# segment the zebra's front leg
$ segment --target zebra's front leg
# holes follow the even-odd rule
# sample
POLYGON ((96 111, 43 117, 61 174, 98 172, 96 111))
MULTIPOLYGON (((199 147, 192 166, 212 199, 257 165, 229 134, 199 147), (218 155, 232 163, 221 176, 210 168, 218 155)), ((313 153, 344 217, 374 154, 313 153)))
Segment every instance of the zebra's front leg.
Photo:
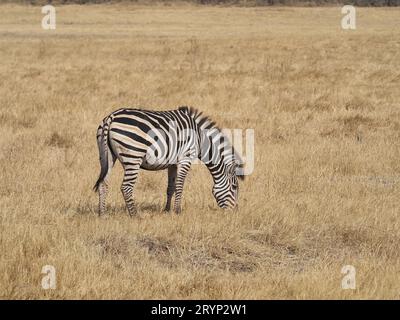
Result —
POLYGON ((171 208, 171 203, 173 195, 175 192, 176 181, 177 173, 177 166, 175 165, 170 165, 172 166, 168 167, 168 178, 167 197, 167 202, 164 211, 169 212, 171 208))
POLYGON ((175 198, 174 209, 177 214, 181 213, 181 201, 183 190, 184 182, 188 172, 191 166, 191 159, 187 158, 180 161, 179 162, 177 166, 177 174, 175 190, 175 198))
POLYGON ((132 216, 137 213, 137 209, 136 204, 134 200, 133 194, 134 188, 137 178, 138 173, 140 168, 140 163, 132 163, 124 165, 124 176, 123 181, 121 187, 121 191, 123 195, 129 215, 132 216))

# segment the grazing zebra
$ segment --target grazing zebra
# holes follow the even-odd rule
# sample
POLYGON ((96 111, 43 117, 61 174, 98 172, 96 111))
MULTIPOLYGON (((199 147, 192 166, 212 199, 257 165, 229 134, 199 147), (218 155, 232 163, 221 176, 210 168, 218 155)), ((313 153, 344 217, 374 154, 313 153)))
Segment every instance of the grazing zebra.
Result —
POLYGON ((182 192, 185 178, 194 160, 199 159, 207 166, 214 180, 213 194, 220 208, 235 208, 238 200, 238 177, 243 180, 244 176, 241 174, 242 162, 227 139, 211 120, 193 108, 185 107, 180 107, 176 110, 166 111, 153 111, 125 108, 115 111, 108 116, 104 118, 97 131, 97 140, 100 157, 101 172, 94 188, 99 194, 99 216, 105 212, 105 203, 107 191, 107 179, 117 158, 122 164, 124 171, 124 176, 121 189, 130 216, 136 213, 136 209, 133 192, 139 169, 152 170, 168 169, 167 201, 165 211, 170 211, 172 198, 175 193, 174 209, 176 213, 180 213, 182 192))

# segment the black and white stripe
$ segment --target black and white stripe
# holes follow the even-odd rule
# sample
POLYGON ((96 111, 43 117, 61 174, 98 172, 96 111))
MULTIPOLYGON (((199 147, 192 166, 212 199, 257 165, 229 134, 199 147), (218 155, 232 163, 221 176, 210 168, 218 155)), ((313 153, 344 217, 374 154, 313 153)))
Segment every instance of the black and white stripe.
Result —
POLYGON ((133 196, 134 185, 140 168, 147 170, 159 170, 168 169, 168 179, 166 211, 170 211, 172 198, 175 193, 174 209, 178 214, 181 210, 181 201, 184 181, 193 161, 198 158, 207 166, 214 180, 213 194, 220 208, 232 208, 237 205, 238 197, 238 178, 244 177, 237 174, 242 162, 226 138, 218 127, 209 118, 204 116, 195 109, 181 106, 178 110, 166 111, 152 111, 126 108, 115 111, 104 119, 97 132, 97 139, 100 157, 101 171, 94 188, 99 191, 99 214, 104 213, 107 190, 107 179, 117 158, 124 168, 124 176, 121 188, 129 214, 132 215, 136 212, 136 208, 133 196))

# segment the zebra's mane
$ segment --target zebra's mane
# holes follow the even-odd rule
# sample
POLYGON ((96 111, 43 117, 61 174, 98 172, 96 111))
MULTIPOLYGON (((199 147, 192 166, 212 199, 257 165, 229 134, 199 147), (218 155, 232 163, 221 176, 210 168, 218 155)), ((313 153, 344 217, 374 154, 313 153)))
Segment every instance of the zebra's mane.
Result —
MULTIPOLYGON (((234 155, 234 159, 239 162, 238 166, 239 168, 243 168, 244 164, 241 157, 234 148, 232 144, 223 133, 219 126, 218 127, 215 121, 214 121, 209 117, 202 112, 195 108, 186 106, 181 106, 180 108, 179 106, 179 111, 184 112, 190 115, 201 128, 209 130, 212 129, 217 129, 224 137, 227 141, 229 141, 230 147, 232 148, 234 155)), ((238 177, 243 180, 244 179, 244 175, 239 175, 238 177)))
POLYGON ((188 114, 194 119, 199 126, 204 128, 205 129, 210 129, 215 128, 221 131, 221 130, 216 124, 216 123, 207 116, 203 114, 204 113, 195 108, 186 106, 182 106, 178 108, 180 109, 179 110, 188 114))

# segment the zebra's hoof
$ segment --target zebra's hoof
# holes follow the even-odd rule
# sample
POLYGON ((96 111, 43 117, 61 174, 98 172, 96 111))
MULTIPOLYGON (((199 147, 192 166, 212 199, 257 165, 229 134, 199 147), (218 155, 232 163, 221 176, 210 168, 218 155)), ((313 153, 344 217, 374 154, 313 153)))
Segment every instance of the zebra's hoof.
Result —
POLYGON ((133 211, 130 211, 128 212, 128 216, 131 218, 139 216, 138 215, 138 214, 137 210, 133 211))

